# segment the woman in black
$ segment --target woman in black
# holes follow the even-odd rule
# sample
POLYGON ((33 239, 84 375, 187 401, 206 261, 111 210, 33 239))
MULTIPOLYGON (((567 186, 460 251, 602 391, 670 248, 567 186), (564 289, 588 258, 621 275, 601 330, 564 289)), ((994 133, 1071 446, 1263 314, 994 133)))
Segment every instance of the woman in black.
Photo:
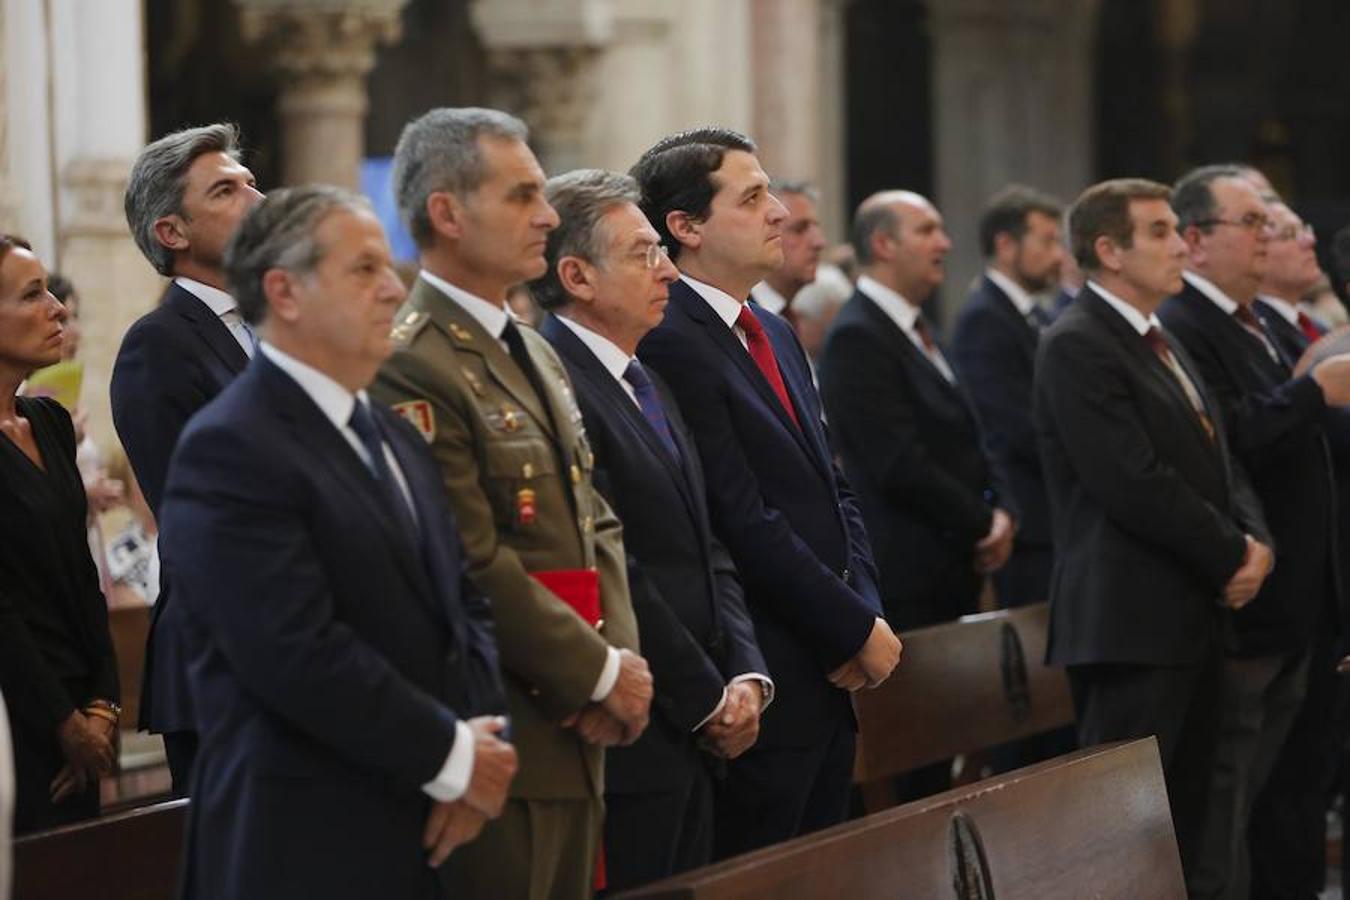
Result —
POLYGON ((98 815, 98 778, 112 770, 119 694, 105 602, 87 543, 85 492, 75 461, 75 438, 69 414, 53 400, 15 396, 21 383, 32 371, 60 360, 65 309, 48 291, 45 269, 23 240, 0 234, 0 687, 10 708, 17 781, 15 833, 32 831, 98 815))

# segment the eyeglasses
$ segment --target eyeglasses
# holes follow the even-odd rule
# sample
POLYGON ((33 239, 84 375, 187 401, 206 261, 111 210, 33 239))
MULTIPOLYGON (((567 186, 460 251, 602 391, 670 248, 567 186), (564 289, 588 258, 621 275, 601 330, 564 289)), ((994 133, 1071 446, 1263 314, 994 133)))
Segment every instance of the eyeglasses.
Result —
POLYGON ((1291 241, 1306 237, 1315 240, 1316 236, 1313 226, 1304 223, 1296 225, 1287 225, 1272 231, 1272 241, 1291 241))
POLYGON ((1270 218, 1264 214, 1250 211, 1239 220, 1231 220, 1219 218, 1198 221, 1193 224, 1198 227, 1205 228, 1220 225, 1242 228, 1252 232, 1264 231, 1272 226, 1270 218))
POLYGON ((663 260, 669 259, 669 253, 666 247, 660 244, 651 244, 640 254, 634 254, 634 258, 639 258, 643 260, 646 269, 653 270, 659 267, 663 260))

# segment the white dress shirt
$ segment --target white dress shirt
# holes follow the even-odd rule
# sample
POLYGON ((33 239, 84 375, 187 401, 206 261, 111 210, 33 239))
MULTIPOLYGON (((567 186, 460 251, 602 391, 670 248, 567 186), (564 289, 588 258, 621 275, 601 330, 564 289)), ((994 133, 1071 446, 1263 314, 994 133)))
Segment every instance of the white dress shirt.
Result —
POLYGON ((788 302, 784 296, 765 281, 761 281, 751 289, 751 297, 762 307, 773 314, 781 315, 788 306, 788 302))
MULTIPOLYGON (((353 394, 326 374, 265 342, 260 342, 259 351, 293 379, 345 439, 365 465, 370 466, 371 460, 364 444, 348 424, 357 401, 368 404, 369 400, 364 390, 353 394)), ((422 786, 422 790, 434 799, 443 802, 455 801, 465 793, 472 775, 475 737, 468 724, 461 720, 456 722, 456 734, 449 754, 437 777, 422 786)), ((408 506, 410 512, 415 518, 415 509, 404 474, 388 443, 381 441, 385 460, 408 506)))
POLYGON ((744 332, 737 323, 744 303, 721 289, 693 278, 686 274, 681 274, 681 279, 705 301, 734 334, 743 347, 748 350, 748 343, 744 332))
POLYGON ((1257 297, 1277 313, 1291 325, 1303 331, 1298 319, 1300 311, 1295 305, 1275 296, 1262 294, 1257 297))
MULTIPOLYGON (((634 390, 623 376, 628 366, 634 359, 606 337, 564 316, 557 316, 594 354, 608 372, 612 375, 636 406, 641 409, 634 390)), ((751 680, 759 681, 763 700, 761 710, 766 709, 774 697, 774 684, 767 675, 759 673, 745 673, 732 678, 729 685, 751 680)), ((723 695, 713 710, 693 728, 695 732, 721 713, 727 698, 727 691, 724 687, 723 695)))
POLYGON ((1157 328, 1162 331, 1162 324, 1155 314, 1151 314, 1147 317, 1136 308, 1094 281, 1088 280, 1087 285, 1106 301, 1108 305, 1126 320, 1128 324, 1142 336, 1146 334, 1150 328, 1157 328))
POLYGON ((178 275, 174 280, 177 285, 190 293, 210 309, 225 325, 247 356, 251 358, 255 354, 256 340, 254 332, 243 320, 235 300, 230 294, 213 286, 178 275))
POLYGON ((859 276, 856 288, 880 308, 902 331, 910 341, 938 370, 949 383, 956 384, 955 373, 936 344, 930 354, 916 327, 920 314, 920 310, 898 293, 867 275, 859 276))
MULTIPOLYGON (((465 311, 490 335, 496 338, 503 351, 510 352, 502 336, 508 322, 513 318, 504 305, 500 306, 466 291, 423 269, 420 273, 421 278, 465 311)), ((606 659, 590 697, 593 702, 600 702, 608 696, 618 679, 621 663, 618 649, 608 645, 606 659)), ((540 397, 540 403, 547 403, 547 398, 540 397)))
POLYGON ((1019 312, 1025 318, 1030 317, 1037 305, 1034 299, 1018 284, 1001 272, 989 266, 985 271, 985 275, 1001 290, 1005 293, 1019 312))
MULTIPOLYGON (((1240 305, 1215 284, 1207 279, 1188 270, 1183 272, 1183 278, 1212 302, 1227 316, 1234 317, 1240 305)), ((1237 320, 1244 330, 1261 341, 1271 359, 1278 362, 1280 358, 1275 348, 1267 336, 1262 332, 1253 330, 1247 324, 1237 320)))

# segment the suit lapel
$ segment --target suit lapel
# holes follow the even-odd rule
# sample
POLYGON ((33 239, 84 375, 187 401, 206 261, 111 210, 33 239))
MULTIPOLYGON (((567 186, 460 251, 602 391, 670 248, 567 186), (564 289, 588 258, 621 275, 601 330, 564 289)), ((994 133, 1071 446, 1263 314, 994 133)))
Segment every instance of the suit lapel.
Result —
POLYGON ((189 326, 231 372, 237 374, 243 370, 249 361, 248 356, 225 324, 198 298, 174 282, 165 301, 172 306, 175 312, 187 322, 189 326))
POLYGON ((964 404, 966 401, 963 392, 944 375, 927 355, 915 346, 903 329, 872 298, 861 291, 855 291, 855 297, 861 300, 861 309, 871 321, 870 329, 889 336, 903 358, 909 361, 909 366, 912 370, 921 371, 943 391, 951 395, 956 401, 964 404))
POLYGON ((1033 362, 1040 333, 1022 314, 1010 297, 990 279, 985 277, 985 285, 994 308, 1007 322, 1018 336, 1028 361, 1033 362))
MULTIPOLYGON (((776 329, 766 328, 779 364, 779 369, 787 387, 790 398, 796 408, 801 427, 800 431, 813 447, 813 459, 823 476, 829 481, 832 476, 830 471, 832 456, 826 445, 823 431, 819 426, 817 417, 811 413, 808 393, 816 390, 809 379, 809 371, 804 384, 799 368, 787 361, 796 354, 796 347, 776 329)), ((760 312, 759 304, 754 304, 756 315, 760 312)))

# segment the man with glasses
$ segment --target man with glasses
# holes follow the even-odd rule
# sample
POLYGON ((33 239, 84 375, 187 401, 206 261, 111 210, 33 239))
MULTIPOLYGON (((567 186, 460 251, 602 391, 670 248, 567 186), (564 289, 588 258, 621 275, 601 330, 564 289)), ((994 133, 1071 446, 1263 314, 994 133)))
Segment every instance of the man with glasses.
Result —
POLYGON ((567 366, 596 459, 593 479, 623 521, 630 589, 645 657, 649 660, 656 688, 651 726, 632 747, 611 749, 606 755, 605 840, 608 888, 621 891, 710 862, 713 822, 711 771, 716 759, 735 759, 757 740, 760 711, 772 699, 772 687, 744 602, 741 585, 723 545, 711 534, 702 468, 692 439, 664 382, 635 358, 638 341, 663 320, 670 285, 679 275, 637 204, 638 188, 631 177, 599 170, 579 170, 549 179, 545 196, 560 215, 560 225, 548 236, 546 273, 530 285, 536 299, 548 312, 540 328, 567 366))
POLYGON ((1298 378, 1292 375, 1293 362, 1252 308, 1269 263, 1275 230, 1265 201, 1238 167, 1210 165, 1187 174, 1175 185, 1172 203, 1187 250, 1184 288, 1163 304, 1158 316, 1196 363, 1202 380, 1212 391, 1227 426, 1234 457, 1245 468, 1264 507, 1280 559, 1254 600, 1231 616, 1237 634, 1224 659, 1222 725, 1209 787, 1208 828, 1195 883, 1202 895, 1246 897, 1249 871, 1246 834, 1252 804, 1268 775, 1302 701, 1308 674, 1308 644, 1320 611, 1335 601, 1334 492, 1323 428, 1328 406, 1350 402, 1350 358, 1331 361, 1298 378))

